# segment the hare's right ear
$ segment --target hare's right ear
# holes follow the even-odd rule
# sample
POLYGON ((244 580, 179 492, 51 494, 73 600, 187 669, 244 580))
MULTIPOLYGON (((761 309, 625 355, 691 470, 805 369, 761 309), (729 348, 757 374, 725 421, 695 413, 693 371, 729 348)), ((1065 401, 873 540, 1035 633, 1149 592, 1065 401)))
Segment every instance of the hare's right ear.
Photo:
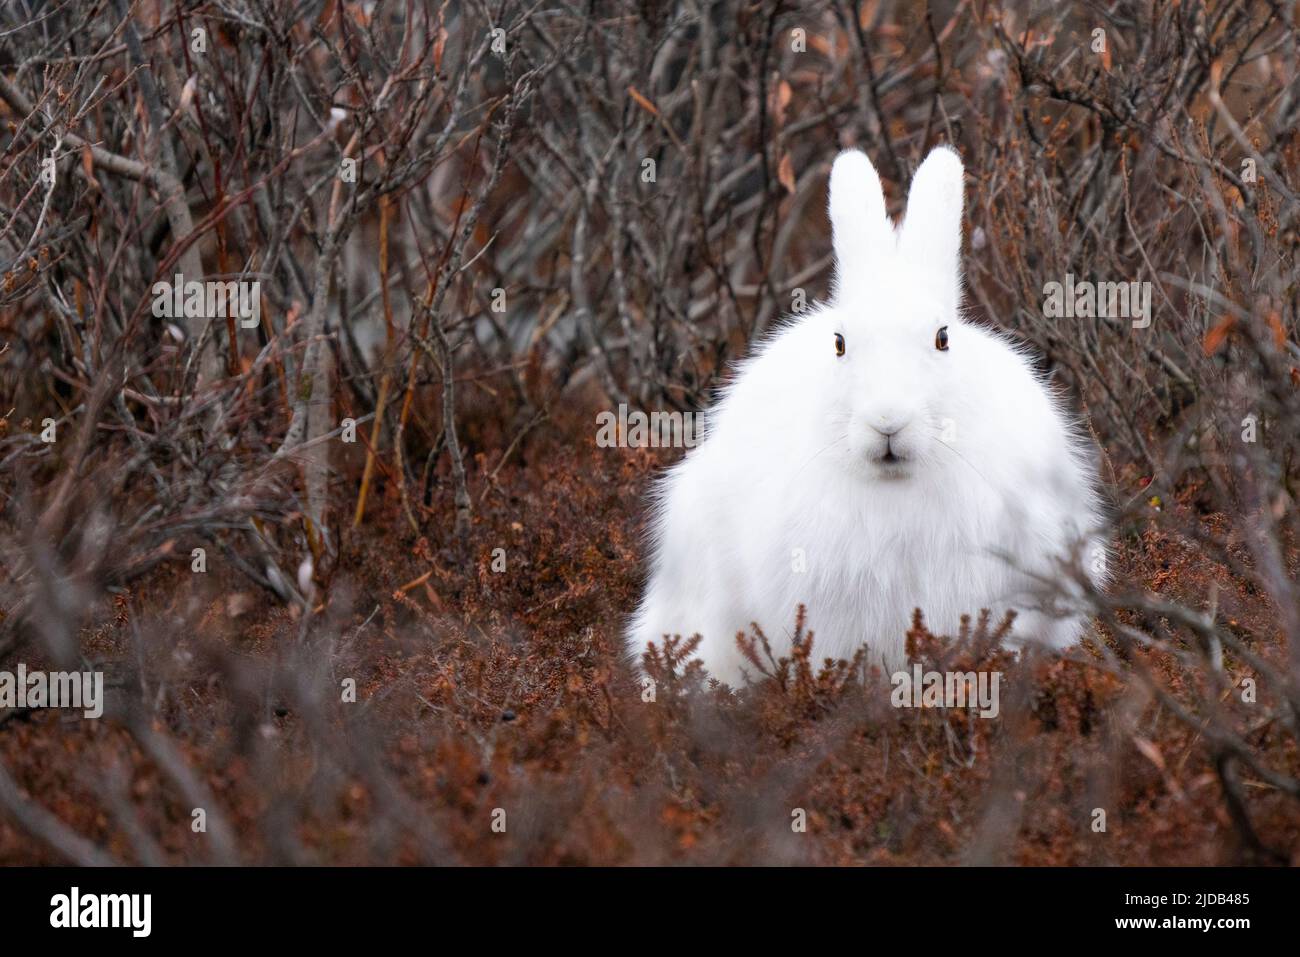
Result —
POLYGON ((961 293, 961 260, 964 178, 963 164, 957 152, 951 146, 940 146, 932 150, 918 169, 909 188, 906 214, 899 233, 898 247, 900 254, 929 276, 933 291, 938 294, 945 309, 957 309, 961 293))
POLYGON ((841 283, 854 276, 858 276, 893 250, 895 241, 892 224, 887 215, 881 184, 877 172, 865 154, 855 149, 840 154, 834 163, 830 176, 829 197, 829 213, 833 231, 833 242, 837 263, 837 274, 841 283))

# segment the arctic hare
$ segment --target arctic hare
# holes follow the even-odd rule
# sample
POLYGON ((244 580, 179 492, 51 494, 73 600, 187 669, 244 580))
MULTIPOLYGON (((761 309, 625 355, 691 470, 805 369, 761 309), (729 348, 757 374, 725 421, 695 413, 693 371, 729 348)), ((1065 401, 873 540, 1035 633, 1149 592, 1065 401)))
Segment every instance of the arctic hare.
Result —
POLYGON ((878 174, 863 152, 841 153, 831 171, 829 209, 837 267, 832 301, 787 321, 741 362, 707 419, 704 441, 665 475, 655 495, 650 580, 626 637, 633 658, 666 635, 703 636, 696 653, 711 676, 737 687, 753 669, 737 648, 736 635, 757 621, 779 654, 788 652, 798 605, 805 604, 816 657, 849 657, 865 643, 871 662, 892 670, 903 665, 905 636, 914 608, 921 608, 932 631, 954 634, 962 614, 1018 610, 1012 638, 1065 646, 1079 638, 1087 618, 1041 602, 1043 581, 1063 581, 1060 562, 1077 560, 1098 583, 1106 573, 1094 451, 1022 346, 961 316, 962 164, 956 151, 940 147, 929 154, 912 180, 905 219, 896 229, 887 214, 878 174))

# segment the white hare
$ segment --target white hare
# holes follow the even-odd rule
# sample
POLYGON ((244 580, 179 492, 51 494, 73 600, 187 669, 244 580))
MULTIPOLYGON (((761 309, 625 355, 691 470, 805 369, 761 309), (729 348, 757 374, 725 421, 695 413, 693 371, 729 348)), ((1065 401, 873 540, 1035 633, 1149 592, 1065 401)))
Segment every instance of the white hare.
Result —
POLYGON ((741 363, 707 419, 704 441, 668 472, 655 492, 650 580, 626 638, 633 659, 668 635, 703 636, 696 653, 711 676, 737 687, 752 669, 736 645, 736 635, 758 622, 779 654, 788 653, 798 605, 805 604, 816 657, 850 657, 865 643, 870 661, 892 671, 905 663, 905 633, 917 606, 935 633, 955 633, 962 615, 1017 610, 1012 641, 1038 640, 1058 648, 1078 640, 1088 621, 1070 599, 1045 601, 1049 583, 1068 581, 1061 564, 1078 562, 1096 583, 1105 578, 1105 548, 1093 450, 1022 347, 961 317, 962 164, 955 150, 932 150, 911 183, 905 220, 896 229, 887 214, 878 175, 864 153, 840 154, 831 172, 829 205, 837 267, 833 301, 788 321, 741 363))

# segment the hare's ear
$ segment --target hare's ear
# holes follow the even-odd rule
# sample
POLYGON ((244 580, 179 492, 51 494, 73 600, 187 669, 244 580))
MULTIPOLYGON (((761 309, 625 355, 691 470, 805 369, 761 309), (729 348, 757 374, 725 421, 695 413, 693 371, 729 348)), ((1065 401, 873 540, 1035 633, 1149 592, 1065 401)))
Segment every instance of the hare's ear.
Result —
POLYGON ((900 230, 898 251, 915 266, 933 276, 934 288, 942 293, 947 307, 955 309, 959 301, 961 280, 961 252, 964 176, 963 166, 956 151, 948 147, 940 147, 931 151, 914 176, 909 192, 905 217, 900 230))
POLYGON ((892 225, 887 215, 879 177, 869 159, 861 151, 849 150, 840 154, 834 163, 831 173, 829 191, 829 213, 833 231, 833 242, 837 263, 837 275, 841 284, 850 277, 859 275, 882 257, 892 251, 894 242, 892 225))

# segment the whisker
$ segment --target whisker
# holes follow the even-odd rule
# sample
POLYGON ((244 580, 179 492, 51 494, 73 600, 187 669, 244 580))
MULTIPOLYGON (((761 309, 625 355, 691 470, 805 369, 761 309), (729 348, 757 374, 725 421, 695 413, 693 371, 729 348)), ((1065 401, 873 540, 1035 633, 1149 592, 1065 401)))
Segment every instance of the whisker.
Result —
POLYGON ((818 457, 841 442, 848 438, 847 434, 839 437, 820 450, 808 459, 793 475, 797 476, 809 465, 818 457))
POLYGON ((936 443, 937 446, 948 450, 973 471, 974 471, 989 488, 996 491, 995 487, 984 474, 965 458, 965 457, 949 444, 939 439, 936 443))

